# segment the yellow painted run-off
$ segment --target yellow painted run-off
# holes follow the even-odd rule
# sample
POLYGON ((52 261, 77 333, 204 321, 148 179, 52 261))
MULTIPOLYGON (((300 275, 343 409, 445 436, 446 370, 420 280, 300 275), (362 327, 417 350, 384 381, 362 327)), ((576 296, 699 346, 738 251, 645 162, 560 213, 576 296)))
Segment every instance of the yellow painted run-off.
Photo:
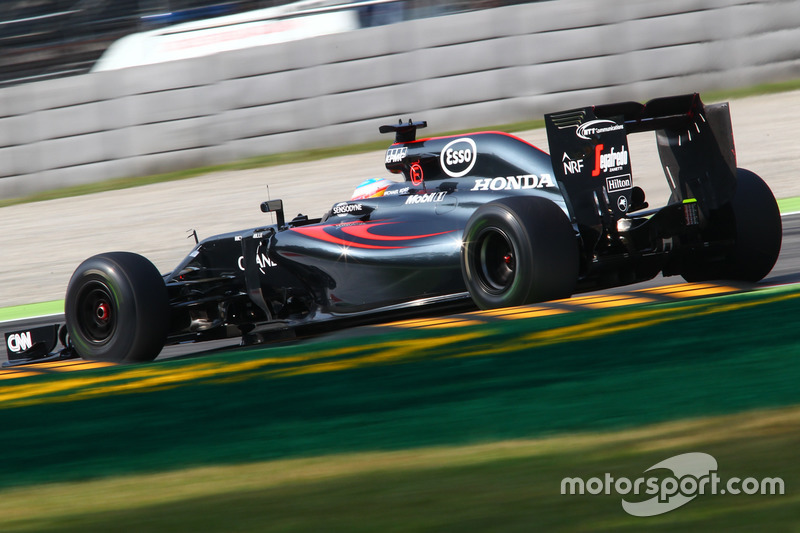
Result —
POLYGON ((492 355, 513 349, 526 349, 610 335, 620 331, 641 328, 691 315, 698 316, 743 307, 768 303, 776 298, 799 297, 800 292, 785 294, 767 294, 751 302, 711 303, 700 300, 687 306, 640 306, 636 309, 596 315, 591 314, 576 324, 566 324, 535 332, 526 329, 509 335, 505 342, 499 344, 483 341, 509 321, 561 315, 620 304, 680 302, 684 298, 741 292, 737 288, 725 285, 689 284, 644 290, 617 296, 597 295, 521 307, 481 311, 448 317, 402 321, 364 329, 364 336, 343 345, 316 343, 288 353, 267 351, 266 355, 247 360, 218 360, 214 358, 202 358, 153 364, 119 367, 114 373, 63 375, 69 372, 115 366, 109 363, 74 360, 4 369, 0 374, 0 380, 61 374, 61 379, 20 383, 14 386, 8 382, 0 390, 0 408, 45 403, 57 403, 107 395, 150 392, 200 383, 226 383, 259 379, 278 379, 293 376, 334 372, 390 364, 407 363, 422 359, 430 360, 492 355), (422 338, 385 339, 385 332, 402 332, 411 330, 429 331, 422 338), (432 338, 430 333, 441 328, 441 335, 432 338))
MULTIPOLYGON (((410 329, 444 329, 480 325, 496 319, 513 320, 543 317, 567 313, 578 310, 612 308, 643 304, 713 296, 743 291, 742 289, 729 285, 722 285, 706 283, 686 283, 643 289, 617 294, 595 294, 533 305, 474 312, 442 317, 403 320, 380 325, 379 327, 410 329)), ((0 380, 25 377, 60 372, 70 372, 110 366, 113 364, 79 360, 68 360, 7 368, 0 371, 0 380)))
POLYGON ((574 297, 567 299, 533 305, 475 312, 443 317, 404 320, 381 325, 391 327, 419 329, 461 327, 487 323, 487 318, 496 319, 524 319, 556 315, 578 310, 611 308, 703 297, 714 296, 742 291, 742 289, 734 286, 705 283, 685 283, 681 284, 650 288, 615 294, 596 294, 574 297))

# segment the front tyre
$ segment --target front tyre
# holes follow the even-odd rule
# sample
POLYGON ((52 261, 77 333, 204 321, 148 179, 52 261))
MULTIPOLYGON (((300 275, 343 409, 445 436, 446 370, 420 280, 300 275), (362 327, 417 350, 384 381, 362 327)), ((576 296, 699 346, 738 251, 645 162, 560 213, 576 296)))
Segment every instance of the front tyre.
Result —
POLYGON ((162 276, 151 262, 142 256, 127 252, 112 252, 94 256, 86 260, 77 268, 68 285, 65 303, 65 314, 69 336, 78 354, 85 359, 126 363, 152 361, 160 353, 168 333, 169 321, 168 295, 162 276))
POLYGON ((780 212, 776 201, 767 184, 757 175, 751 171, 739 168, 737 172, 737 187, 731 202, 711 215, 710 239, 721 239, 732 240, 732 245, 723 257, 710 260, 702 256, 685 263, 681 273, 685 280, 693 282, 717 279, 757 282, 769 274, 776 262, 781 248, 782 238, 782 226, 780 212))
POLYGON ((570 297, 575 289, 579 268, 579 253, 577 237, 571 223, 561 208, 551 201, 540 197, 509 197, 481 205, 470 218, 465 228, 461 257, 462 276, 474 303, 483 309, 517 306, 536 302, 570 297))

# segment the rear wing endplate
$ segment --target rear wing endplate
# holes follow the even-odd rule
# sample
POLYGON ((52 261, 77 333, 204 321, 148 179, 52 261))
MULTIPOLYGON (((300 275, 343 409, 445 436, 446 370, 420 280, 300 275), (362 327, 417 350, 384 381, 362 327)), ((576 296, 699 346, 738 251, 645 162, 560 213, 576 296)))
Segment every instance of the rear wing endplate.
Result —
POLYGON ((631 207, 634 184, 628 153, 627 134, 655 130, 659 155, 672 195, 672 201, 695 199, 702 210, 715 209, 730 201, 735 190, 736 158, 728 103, 705 106, 697 93, 650 100, 645 104, 626 102, 580 108, 545 115, 548 139, 555 175, 561 186, 574 219, 581 225, 596 227, 602 225, 609 227, 610 223, 625 216, 631 207))

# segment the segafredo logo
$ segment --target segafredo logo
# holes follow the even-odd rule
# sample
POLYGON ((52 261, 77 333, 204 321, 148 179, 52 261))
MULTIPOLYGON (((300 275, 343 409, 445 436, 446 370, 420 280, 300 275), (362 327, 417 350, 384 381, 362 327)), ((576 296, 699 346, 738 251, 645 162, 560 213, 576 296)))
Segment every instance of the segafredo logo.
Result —
POLYGON ((604 154, 604 144, 595 145, 596 159, 595 167, 590 175, 597 177, 603 172, 616 171, 628 164, 628 153, 624 145, 619 148, 611 147, 610 152, 604 154))
POLYGON ((443 170, 448 176, 455 177, 460 177, 465 175, 470 172, 474 166, 477 158, 477 151, 475 142, 470 138, 459 138, 448 143, 443 149, 440 155, 440 163, 443 170))
POLYGON ((9 351, 15 353, 21 353, 31 348, 33 344, 32 339, 32 335, 30 331, 26 332, 9 334, 7 340, 7 346, 9 351))
POLYGON ((576 135, 580 138, 587 140, 589 140, 591 135, 596 135, 620 130, 624 129, 624 126, 607 119, 597 119, 584 123, 577 127, 576 131, 576 135))

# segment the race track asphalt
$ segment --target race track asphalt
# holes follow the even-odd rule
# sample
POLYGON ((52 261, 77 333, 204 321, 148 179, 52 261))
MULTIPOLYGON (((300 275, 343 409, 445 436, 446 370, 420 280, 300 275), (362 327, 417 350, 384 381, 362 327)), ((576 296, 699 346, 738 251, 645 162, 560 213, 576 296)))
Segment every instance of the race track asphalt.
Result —
MULTIPOLYGON (((201 238, 224 232, 254 227, 270 222, 269 215, 260 213, 260 202, 270 197, 283 199, 288 217, 300 212, 319 217, 335 202, 348 199, 354 187, 366 178, 386 175, 383 151, 251 170, 222 172, 185 180, 89 195, 0 208, 0 308, 62 299, 71 274, 82 260, 96 253, 123 250, 139 253, 153 261, 160 271, 170 271, 192 248, 188 230, 195 229, 201 238)), ((800 90, 730 101, 739 166, 750 169, 764 177, 778 198, 800 196, 800 162, 797 157, 796 140, 800 133, 800 90)), ((667 186, 657 158, 653 133, 631 135, 630 148, 635 182, 646 190, 651 205, 664 203, 667 193, 667 186)), ((542 129, 517 134, 543 149, 547 149, 546 137, 542 129)), ((431 124, 426 133, 432 135, 448 129, 448 124, 431 124)))

